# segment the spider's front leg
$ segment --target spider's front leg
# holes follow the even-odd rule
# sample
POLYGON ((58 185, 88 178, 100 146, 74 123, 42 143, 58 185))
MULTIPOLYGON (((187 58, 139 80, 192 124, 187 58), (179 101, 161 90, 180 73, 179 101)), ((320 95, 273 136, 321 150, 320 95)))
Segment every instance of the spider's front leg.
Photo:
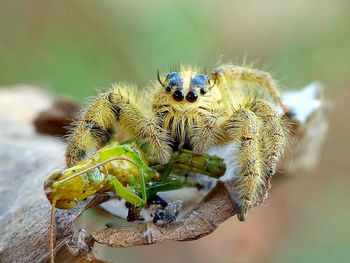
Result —
POLYGON ((270 186, 270 178, 275 172, 276 166, 283 152, 286 141, 286 128, 280 117, 277 116, 272 106, 266 102, 261 100, 253 100, 240 109, 225 122, 224 127, 230 140, 239 144, 233 153, 233 158, 228 165, 233 167, 234 176, 227 183, 230 191, 231 199, 236 206, 238 219, 241 221, 245 221, 250 208, 262 202, 267 195, 267 192, 270 186))
POLYGON ((171 150, 167 143, 166 133, 152 121, 145 117, 138 107, 135 95, 132 88, 127 86, 116 86, 112 91, 102 94, 95 99, 82 114, 81 119, 76 123, 68 140, 68 144, 65 155, 66 164, 69 167, 88 157, 88 155, 94 152, 105 145, 110 140, 116 126, 123 129, 129 137, 147 144, 147 149, 151 156, 155 156, 160 160, 164 162, 168 160, 171 150))

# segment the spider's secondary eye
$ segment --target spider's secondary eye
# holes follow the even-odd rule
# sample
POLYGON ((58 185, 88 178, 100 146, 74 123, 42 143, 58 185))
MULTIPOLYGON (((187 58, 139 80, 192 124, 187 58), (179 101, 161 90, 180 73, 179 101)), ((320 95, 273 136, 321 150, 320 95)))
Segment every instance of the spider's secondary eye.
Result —
POLYGON ((182 80, 180 74, 177 72, 172 72, 167 74, 166 79, 167 84, 166 91, 169 92, 171 91, 171 87, 182 88, 182 80))
POLYGON ((203 95, 206 94, 206 90, 204 89, 200 89, 200 93, 203 95))
POLYGON ((166 80, 168 80, 168 81, 172 79, 176 79, 180 77, 178 72, 171 72, 166 75, 166 80))
POLYGON ((205 89, 207 84, 209 80, 209 78, 204 74, 198 74, 194 76, 191 81, 191 87, 199 87, 200 89, 201 94, 205 94, 206 93, 205 89))
POLYGON ((204 74, 197 74, 195 77, 196 80, 201 83, 206 84, 208 81, 208 77, 204 74))

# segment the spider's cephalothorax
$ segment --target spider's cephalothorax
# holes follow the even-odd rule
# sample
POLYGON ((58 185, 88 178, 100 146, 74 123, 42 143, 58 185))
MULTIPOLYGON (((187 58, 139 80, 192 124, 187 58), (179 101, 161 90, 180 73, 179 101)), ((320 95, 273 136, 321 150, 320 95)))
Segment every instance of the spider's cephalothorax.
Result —
MULTIPOLYGON (((225 109, 221 103, 222 99, 221 94, 217 88, 214 88, 215 82, 205 74, 190 70, 184 70, 179 72, 172 72, 168 74, 163 81, 159 78, 159 82, 163 88, 159 89, 159 87, 154 90, 152 106, 152 110, 155 117, 155 122, 166 131, 168 144, 175 150, 180 147, 183 148, 193 149, 198 152, 203 152, 207 150, 210 145, 215 145, 223 140, 219 125, 211 127, 212 131, 204 136, 208 125, 224 116, 225 109)), ((164 161, 161 156, 160 161, 164 161)))
POLYGON ((281 108, 284 113, 288 113, 279 96, 274 80, 265 72, 247 68, 230 65, 224 65, 217 68, 207 75, 195 68, 182 68, 178 71, 170 72, 163 78, 158 75, 158 82, 153 83, 150 89, 137 89, 124 85, 115 85, 112 90, 97 97, 83 113, 81 119, 77 122, 69 139, 66 155, 66 162, 68 166, 72 166, 92 152, 106 144, 114 133, 126 134, 128 138, 136 140, 149 156, 164 164, 168 161, 172 152, 179 148, 191 149, 200 154, 214 148, 221 147, 229 150, 230 158, 226 158, 228 168, 226 173, 231 173, 227 182, 240 220, 246 220, 248 209, 263 201, 267 193, 271 176, 275 173, 276 167, 285 147, 287 140, 287 128, 282 114, 278 114, 277 107, 281 108), (271 102, 251 92, 261 87, 272 100, 271 102))

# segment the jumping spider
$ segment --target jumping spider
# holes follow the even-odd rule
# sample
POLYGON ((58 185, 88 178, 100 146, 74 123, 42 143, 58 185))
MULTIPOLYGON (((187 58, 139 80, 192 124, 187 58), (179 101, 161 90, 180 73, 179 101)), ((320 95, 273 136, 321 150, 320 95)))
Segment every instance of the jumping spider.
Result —
POLYGON ((231 194, 231 198, 236 207, 239 220, 244 221, 250 208, 263 201, 268 191, 271 176, 275 173, 277 164, 280 159, 287 142, 288 127, 284 117, 290 113, 282 102, 275 82, 268 73, 249 68, 230 65, 221 65, 208 74, 202 73, 199 69, 191 67, 181 67, 179 71, 168 73, 164 79, 158 74, 158 83, 154 81, 149 89, 136 89, 130 86, 122 84, 115 85, 111 91, 100 95, 92 102, 82 114, 81 118, 76 124, 69 139, 65 157, 67 166, 71 166, 83 159, 90 153, 103 146, 117 133, 125 135, 139 144, 149 156, 161 163, 166 163, 169 159, 172 152, 180 148, 190 149, 199 153, 204 153, 212 148, 230 145, 237 145, 229 149, 231 158, 227 160, 227 173, 232 177, 225 182, 231 194), (282 110, 283 114, 278 113, 278 107, 282 110), (259 91, 265 91, 263 97, 259 91))

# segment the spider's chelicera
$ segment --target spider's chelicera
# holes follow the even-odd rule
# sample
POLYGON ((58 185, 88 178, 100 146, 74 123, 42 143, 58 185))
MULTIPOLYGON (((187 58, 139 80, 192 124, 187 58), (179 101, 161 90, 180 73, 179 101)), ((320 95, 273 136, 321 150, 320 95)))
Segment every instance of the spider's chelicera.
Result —
POLYGON ((207 75, 195 68, 189 67, 181 67, 180 71, 168 73, 165 77, 161 77, 158 72, 158 82, 154 82, 150 89, 135 89, 127 85, 115 85, 112 90, 97 97, 83 113, 81 118, 76 124, 69 139, 65 157, 68 166, 72 166, 106 144, 110 140, 112 135, 119 134, 127 135, 128 139, 134 139, 148 156, 162 163, 168 162, 172 152, 180 148, 190 149, 199 153, 205 153, 214 148, 228 149, 230 158, 226 159, 230 179, 226 182, 232 193, 231 197, 237 208, 238 218, 242 221, 246 219, 248 211, 251 207, 263 201, 268 191, 270 178, 275 172, 277 164, 280 159, 286 144, 288 131, 283 115, 278 113, 277 107, 281 108, 284 113, 288 113, 288 109, 282 104, 275 82, 268 73, 248 68, 229 65, 222 65, 207 75), (266 91, 264 97, 258 95, 262 92, 252 92, 257 89, 266 91))

